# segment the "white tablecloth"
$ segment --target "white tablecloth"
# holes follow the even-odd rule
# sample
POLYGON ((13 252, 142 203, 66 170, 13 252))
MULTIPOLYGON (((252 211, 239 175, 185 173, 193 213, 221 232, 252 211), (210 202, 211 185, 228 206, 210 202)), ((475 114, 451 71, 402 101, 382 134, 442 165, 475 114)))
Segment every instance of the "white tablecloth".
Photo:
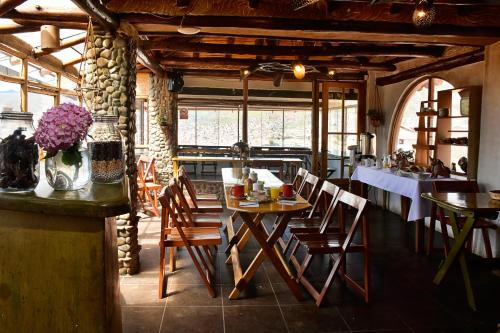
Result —
POLYGON ((387 169, 379 169, 372 167, 357 166, 351 178, 372 186, 407 197, 411 199, 411 203, 408 216, 408 221, 413 221, 430 216, 431 202, 420 197, 420 193, 432 192, 432 182, 436 179, 422 180, 417 180, 413 178, 400 176, 393 174, 387 169))

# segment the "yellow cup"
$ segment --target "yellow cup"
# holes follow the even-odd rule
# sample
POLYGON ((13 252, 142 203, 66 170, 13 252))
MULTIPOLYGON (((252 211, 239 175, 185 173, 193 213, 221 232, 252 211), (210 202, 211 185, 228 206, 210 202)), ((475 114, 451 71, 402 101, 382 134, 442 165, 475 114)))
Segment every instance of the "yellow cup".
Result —
POLYGON ((280 192, 280 188, 270 188, 270 192, 271 200, 277 200, 279 196, 280 192))

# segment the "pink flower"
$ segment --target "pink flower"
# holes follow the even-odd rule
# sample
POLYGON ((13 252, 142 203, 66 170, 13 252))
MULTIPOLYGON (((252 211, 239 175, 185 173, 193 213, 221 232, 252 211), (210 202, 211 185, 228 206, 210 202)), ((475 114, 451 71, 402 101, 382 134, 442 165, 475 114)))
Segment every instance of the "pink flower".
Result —
POLYGON ((35 134, 35 142, 50 154, 54 155, 60 150, 64 150, 68 149, 76 143, 84 139, 92 122, 91 114, 84 108, 71 103, 64 103, 47 110, 42 116, 35 134))

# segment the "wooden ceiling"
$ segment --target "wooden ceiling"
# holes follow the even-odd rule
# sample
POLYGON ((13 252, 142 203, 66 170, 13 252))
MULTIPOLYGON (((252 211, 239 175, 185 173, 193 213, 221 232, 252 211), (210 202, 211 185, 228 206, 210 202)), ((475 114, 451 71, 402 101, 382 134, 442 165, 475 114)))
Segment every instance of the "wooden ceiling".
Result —
MULTIPOLYGON (((74 0, 83 10, 79 12, 68 12, 47 8, 38 8, 6 11, 3 17, 12 19, 12 27, 0 27, 0 32, 52 23, 62 26, 81 28, 85 25, 88 13, 98 22, 117 30, 126 26, 134 30, 140 38, 139 45, 144 58, 148 59, 140 69, 147 67, 157 70, 179 69, 189 74, 224 76, 239 76, 240 70, 246 68, 255 68, 258 64, 270 62, 289 63, 299 60, 305 64, 319 68, 320 72, 305 78, 324 76, 327 69, 335 69, 338 79, 362 79, 367 71, 382 71, 391 76, 397 74, 399 64, 420 58, 425 64, 442 62, 449 58, 456 65, 455 57, 472 52, 477 55, 473 57, 461 57, 470 61, 480 61, 484 46, 500 40, 500 3, 496 1, 461 0, 455 1, 435 0, 436 17, 431 27, 419 30, 412 24, 412 14, 415 7, 415 1, 363 0, 352 1, 342 0, 323 0, 297 11, 292 10, 291 0, 115 0, 104 1, 104 6, 96 0, 74 0), (187 27, 197 27, 202 30, 197 35, 182 35, 177 31, 180 25, 187 27)), ((265 75, 257 72, 253 76, 265 75)))

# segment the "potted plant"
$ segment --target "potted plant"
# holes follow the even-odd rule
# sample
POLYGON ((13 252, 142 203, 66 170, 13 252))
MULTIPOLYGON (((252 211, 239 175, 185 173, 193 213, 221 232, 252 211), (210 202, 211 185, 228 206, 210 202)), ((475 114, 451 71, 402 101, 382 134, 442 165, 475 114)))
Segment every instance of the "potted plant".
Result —
POLYGON ((369 111, 368 109, 367 116, 368 116, 370 120, 370 124, 375 128, 380 126, 383 120, 383 113, 375 109, 370 109, 369 111))

